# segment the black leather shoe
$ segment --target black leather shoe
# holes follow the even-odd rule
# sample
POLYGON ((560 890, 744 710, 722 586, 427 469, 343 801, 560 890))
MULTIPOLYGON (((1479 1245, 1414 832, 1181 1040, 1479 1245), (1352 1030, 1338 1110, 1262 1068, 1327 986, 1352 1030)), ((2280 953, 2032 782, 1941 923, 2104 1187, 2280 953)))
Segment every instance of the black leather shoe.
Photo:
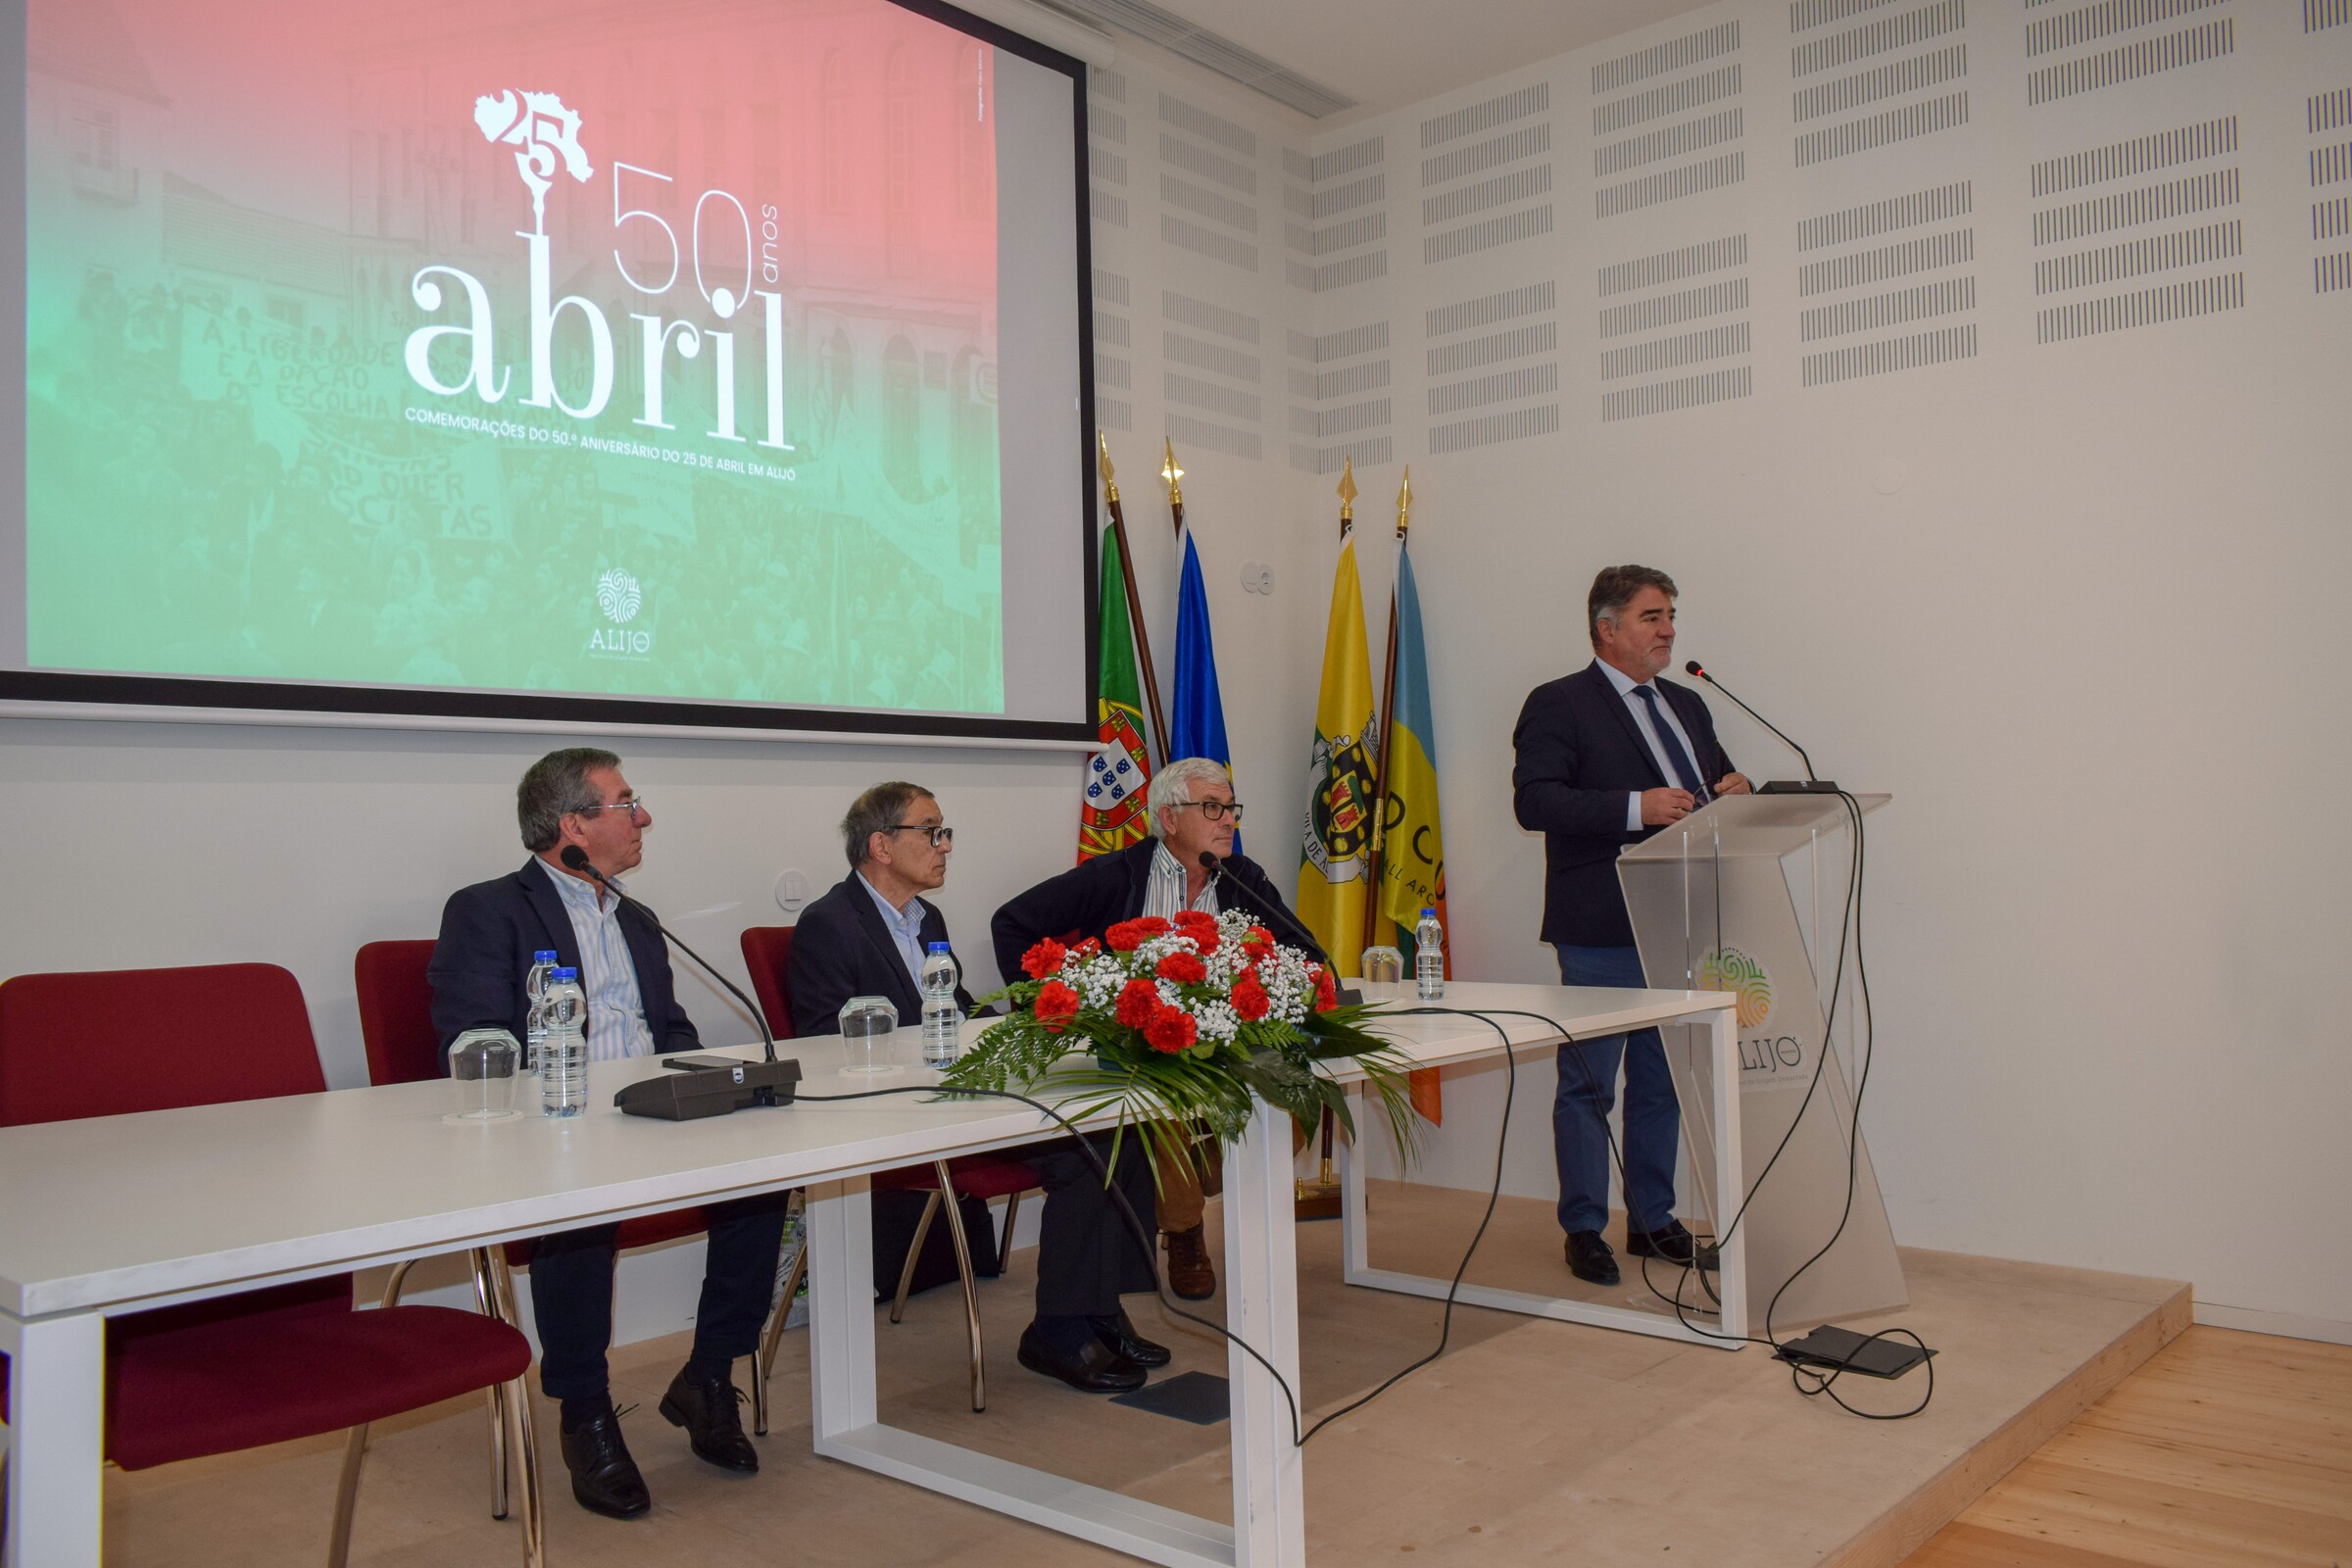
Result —
POLYGON ((1141 1367, 1156 1368, 1168 1365, 1172 1358, 1169 1348, 1140 1337, 1125 1311, 1122 1309, 1114 1314, 1093 1317, 1089 1321, 1099 1342, 1121 1357, 1141 1367))
POLYGON ((726 1378, 693 1379, 682 1369, 665 1393, 659 1407, 663 1418, 687 1431, 694 1453, 720 1468, 741 1473, 756 1473, 760 1466, 759 1454, 744 1432, 737 1405, 746 1396, 726 1378))
POLYGON ((1058 1351, 1041 1341, 1032 1326, 1021 1335, 1017 1358, 1024 1368, 1058 1379, 1079 1392, 1105 1394, 1128 1393, 1144 1387, 1148 1380, 1147 1370, 1091 1337, 1073 1352, 1058 1351))
POLYGON ((562 1456, 570 1476, 574 1498, 588 1511, 618 1519, 640 1517, 651 1509, 650 1492, 622 1438, 616 1413, 609 1410, 578 1428, 564 1428, 561 1434, 562 1456))
POLYGON ((1580 1231, 1567 1234, 1565 1245, 1565 1257, 1570 1270, 1578 1278, 1600 1286, 1614 1286, 1620 1283, 1620 1272, 1612 1250, 1598 1231, 1580 1231))
POLYGON ((1718 1249, 1712 1244, 1699 1244, 1680 1222, 1670 1219, 1665 1229, 1646 1233, 1636 1230, 1629 1225, 1626 1248, 1629 1255, 1656 1258, 1688 1268, 1694 1265, 1703 1270, 1717 1270, 1719 1266, 1718 1249))

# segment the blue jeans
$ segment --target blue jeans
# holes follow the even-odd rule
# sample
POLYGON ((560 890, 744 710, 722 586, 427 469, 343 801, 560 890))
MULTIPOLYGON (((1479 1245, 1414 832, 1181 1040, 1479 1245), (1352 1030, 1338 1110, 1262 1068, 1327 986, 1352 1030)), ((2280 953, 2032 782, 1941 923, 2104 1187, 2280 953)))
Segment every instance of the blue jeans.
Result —
MULTIPOLYGON (((1602 1231, 1607 1222, 1610 1153, 1606 1125, 1621 1061, 1625 1078, 1622 1152, 1629 1226, 1647 1232, 1662 1231, 1672 1219, 1679 1128, 1679 1104, 1656 1028, 1560 1046, 1553 1116, 1559 1190, 1558 1217, 1564 1232, 1602 1231)), ((1563 985, 1643 987, 1645 983, 1637 948, 1587 948, 1555 944, 1563 985)))

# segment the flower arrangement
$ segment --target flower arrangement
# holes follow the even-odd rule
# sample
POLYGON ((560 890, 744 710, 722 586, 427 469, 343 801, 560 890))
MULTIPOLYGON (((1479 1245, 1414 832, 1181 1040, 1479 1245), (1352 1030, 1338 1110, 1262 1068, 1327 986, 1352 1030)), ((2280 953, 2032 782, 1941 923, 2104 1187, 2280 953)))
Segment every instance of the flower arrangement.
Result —
POLYGON ((1184 1131, 1199 1123, 1220 1140, 1238 1139, 1250 1118, 1253 1092, 1311 1129, 1326 1106, 1353 1133, 1348 1095, 1316 1064, 1350 1056, 1365 1074, 1404 1151, 1412 1149, 1413 1121, 1401 1054, 1362 1027, 1365 1007, 1339 1004, 1331 972, 1240 912, 1187 911, 1168 919, 1148 916, 1112 925, 1102 942, 1039 942, 1022 958, 1025 976, 991 996, 1013 1004, 944 1075, 947 1086, 1026 1090, 1051 1072, 1073 1118, 1115 1106, 1151 1147, 1173 1135, 1186 1141, 1188 1158, 1204 1157, 1184 1131))

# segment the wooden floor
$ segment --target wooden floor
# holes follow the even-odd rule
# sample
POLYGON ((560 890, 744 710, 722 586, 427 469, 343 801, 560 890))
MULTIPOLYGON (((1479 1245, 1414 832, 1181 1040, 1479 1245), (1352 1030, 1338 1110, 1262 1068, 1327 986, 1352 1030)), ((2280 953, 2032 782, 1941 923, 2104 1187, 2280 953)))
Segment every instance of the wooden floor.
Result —
POLYGON ((2340 1568, 2352 1563, 2352 1348, 2193 1327, 2013 1471, 1908 1560, 1906 1568, 2209 1568, 2219 1565, 2312 1565, 2340 1568))
MULTIPOLYGON (((1924 1566, 2346 1563, 2347 1397, 2340 1356, 2326 1387, 2296 1372, 2329 1360, 2314 1347, 2207 1333, 2132 1383, 2117 1383, 2185 1326, 2185 1293, 2166 1282, 1909 1250, 1913 1306, 1898 1314, 1942 1350, 1935 1406, 1917 1421, 1865 1423, 1790 1394, 1787 1372, 1755 1348, 1737 1353, 1468 1308, 1456 1312, 1449 1354, 1318 1438, 1306 1456, 1309 1552, 1322 1564, 1685 1563, 1713 1568, 1888 1568, 1925 1541, 1924 1566), (2022 1496, 1995 1494, 1942 1537, 1934 1532, 2013 1463, 2060 1432, 2056 1476, 2019 1469, 2022 1496), (2131 1556, 2089 1532, 2098 1521, 2170 1520, 2167 1553, 2131 1556), (2122 1462, 2089 1458, 2066 1424, 2088 1408, 2080 1428, 2112 1428, 2132 1446, 2122 1462), (2257 1370, 2226 1359, 2243 1344, 2287 1355, 2257 1370), (2121 1489, 2103 1508, 2082 1496, 2084 1476, 2121 1489)), ((615 1396, 638 1406, 623 1424, 657 1496, 653 1517, 625 1525, 585 1515, 568 1497, 548 1405, 538 1406, 551 1495, 550 1561, 564 1568, 705 1568, 787 1560, 808 1568, 1114 1565, 1131 1560, 809 1454, 808 1374, 796 1333, 775 1380, 776 1425, 759 1478, 728 1477, 696 1460, 652 1408, 685 1348, 683 1336, 624 1348, 613 1356, 615 1396)), ((1012 1364, 1035 1253, 982 1291, 992 1367, 989 1413, 968 1411, 956 1293, 931 1292, 880 1335, 883 1413, 894 1423, 1211 1517, 1227 1516, 1227 1435, 1076 1396, 1012 1364)), ((339 1437, 107 1478, 107 1564, 315 1568, 324 1542, 339 1437)), ((482 1407, 465 1400, 382 1424, 362 1492, 352 1561, 395 1568, 513 1568, 518 1533, 485 1517, 482 1407)), ((1340 1285, 1336 1224, 1300 1226, 1302 1394, 1310 1413, 1336 1407, 1434 1342, 1438 1303, 1340 1285)), ((1449 1273, 1476 1219, 1477 1197, 1380 1186, 1372 1207, 1376 1263, 1449 1273)), ((1551 1204, 1505 1200, 1472 1274, 1506 1288, 1563 1288, 1551 1204)), ((1178 1369, 1224 1370, 1217 1342, 1137 1300, 1139 1326, 1176 1348, 1178 1369)), ((1910 1399, 1908 1382, 1856 1392, 1890 1408, 1910 1399)))

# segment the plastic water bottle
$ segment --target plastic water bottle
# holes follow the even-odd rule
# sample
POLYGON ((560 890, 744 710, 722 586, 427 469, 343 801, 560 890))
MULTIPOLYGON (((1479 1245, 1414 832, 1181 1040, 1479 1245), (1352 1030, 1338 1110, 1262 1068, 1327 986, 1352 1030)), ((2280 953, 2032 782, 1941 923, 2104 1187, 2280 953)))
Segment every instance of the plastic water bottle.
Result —
POLYGON ((1426 907, 1421 910, 1415 933, 1415 970, 1418 999, 1424 1001, 1442 1000, 1445 990, 1444 928, 1434 908, 1426 907))
POLYGON ((549 976, 557 965, 559 955, 553 950, 534 951, 532 964, 526 976, 525 987, 527 999, 525 1052, 521 1069, 526 1074, 539 1070, 546 1031, 542 1010, 549 976))
POLYGON ((922 1012, 920 1040, 923 1066, 943 1069, 957 1059, 959 1041, 959 1014, 955 996, 959 973, 947 942, 931 942, 921 972, 922 1012))
POLYGON ((581 1114, 587 1100, 587 1065, 584 1027, 586 1004, 575 967, 559 967, 552 969, 541 1007, 545 1025, 542 1061, 542 1108, 547 1115, 567 1117, 581 1114))

